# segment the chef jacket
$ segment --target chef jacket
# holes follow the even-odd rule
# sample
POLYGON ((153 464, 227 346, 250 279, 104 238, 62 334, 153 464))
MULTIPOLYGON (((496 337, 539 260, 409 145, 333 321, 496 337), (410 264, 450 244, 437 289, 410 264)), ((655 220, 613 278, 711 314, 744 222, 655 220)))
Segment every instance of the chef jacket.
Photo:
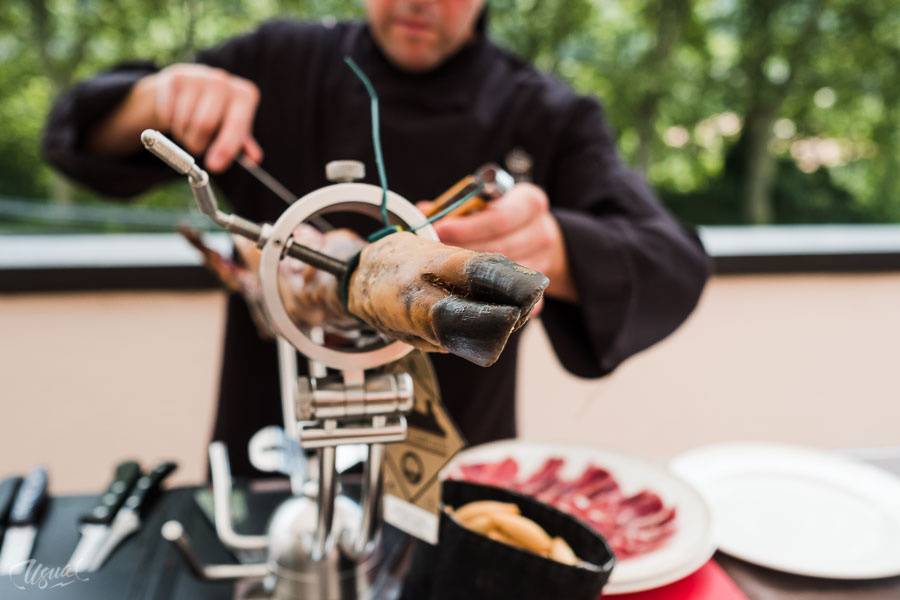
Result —
MULTIPOLYGON (((278 20, 198 54, 196 60, 253 81, 262 93, 252 132, 266 153, 262 166, 299 196, 328 184, 323 166, 334 159, 351 159, 366 163, 366 182, 378 184, 372 145, 369 96, 342 59, 350 55, 370 78, 380 98, 382 143, 390 188, 411 201, 432 198, 486 162, 506 163, 511 154, 528 163, 531 180, 545 190, 564 238, 571 275, 580 300, 575 304, 548 296, 540 318, 561 364, 576 376, 594 378, 608 374, 624 360, 675 331, 694 308, 708 275, 709 261, 696 235, 682 226, 659 204, 645 181, 622 162, 600 105, 492 43, 483 32, 439 66, 425 73, 406 72, 391 63, 376 43, 367 24, 354 21, 331 24, 278 20)), ((55 168, 99 193, 129 198, 178 175, 143 149, 122 157, 97 156, 83 148, 88 131, 118 106, 138 79, 158 69, 149 62, 123 63, 75 86, 56 99, 43 136, 43 153, 55 168)), ((241 297, 229 296, 218 404, 213 437, 241 450, 254 432, 281 419, 275 344, 260 338, 241 297)), ((495 365, 485 369, 450 355, 431 355, 445 404, 471 445, 516 435, 515 397, 519 336, 515 334, 495 365)), ((236 165, 212 179, 237 213, 252 220, 273 222, 283 210, 285 204, 236 165)), ((236 474, 255 474, 243 451, 235 450, 232 468, 236 474)))

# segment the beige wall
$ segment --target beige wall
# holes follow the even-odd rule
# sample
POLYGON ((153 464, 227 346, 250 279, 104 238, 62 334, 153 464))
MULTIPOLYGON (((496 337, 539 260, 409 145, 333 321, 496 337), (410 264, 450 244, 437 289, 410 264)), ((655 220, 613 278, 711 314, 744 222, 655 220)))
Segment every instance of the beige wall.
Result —
MULTIPOLYGON (((521 373, 520 416, 522 437, 538 440, 564 440, 611 448, 660 459, 697 444, 729 439, 760 439, 806 443, 829 447, 900 445, 900 352, 900 274, 805 276, 723 277, 713 280, 691 320, 666 341, 627 362, 611 377, 597 381, 581 381, 566 374, 556 363, 539 326, 527 331, 521 373)), ((210 425, 217 374, 224 303, 220 293, 206 292, 15 295, 0 297, 0 377, 3 408, 0 419, 0 476, 40 462, 50 466, 54 491, 91 491, 103 485, 115 460, 132 455, 146 462, 172 456, 183 464, 177 482, 197 481, 203 476, 204 448, 210 425)))
POLYGON ((531 439, 572 441, 619 449, 661 459, 695 445, 728 440, 760 440, 802 443, 834 448, 900 445, 900 274, 807 276, 719 277, 708 287, 698 309, 681 329, 661 343, 626 362, 611 377, 598 381, 581 381, 563 374, 556 365, 549 367, 542 330, 531 330, 520 375, 522 404, 522 435, 531 439))
POLYGON ((110 476, 115 461, 132 456, 147 462, 174 456, 182 466, 175 481, 197 481, 203 474, 204 445, 210 428, 225 300, 219 293, 114 293, 110 294, 55 294, 0 297, 0 376, 3 408, 0 419, 0 474, 21 471, 36 463, 48 464, 54 491, 88 491, 100 488, 110 476))

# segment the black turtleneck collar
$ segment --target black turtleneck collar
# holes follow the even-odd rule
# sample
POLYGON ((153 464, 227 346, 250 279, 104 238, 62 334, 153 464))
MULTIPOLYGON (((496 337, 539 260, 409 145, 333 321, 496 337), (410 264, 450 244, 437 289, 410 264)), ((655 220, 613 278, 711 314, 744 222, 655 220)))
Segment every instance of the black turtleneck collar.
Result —
POLYGON ((474 38, 436 67, 427 71, 419 72, 407 71, 393 63, 377 43, 367 23, 357 23, 347 51, 360 66, 371 80, 381 98, 388 100, 395 98, 427 100, 427 104, 456 105, 468 105, 476 88, 476 83, 482 78, 488 63, 486 59, 490 43, 483 32, 476 31, 474 38))

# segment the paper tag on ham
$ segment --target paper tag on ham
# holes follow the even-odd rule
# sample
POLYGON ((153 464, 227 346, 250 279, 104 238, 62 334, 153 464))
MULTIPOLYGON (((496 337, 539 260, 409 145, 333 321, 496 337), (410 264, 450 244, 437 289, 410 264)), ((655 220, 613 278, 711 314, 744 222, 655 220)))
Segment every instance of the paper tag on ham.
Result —
POLYGON ((414 408, 407 417, 408 434, 405 442, 387 445, 385 453, 383 514, 385 521, 411 535, 432 544, 437 544, 441 498, 441 487, 438 475, 440 471, 464 445, 464 441, 442 404, 435 374, 428 357, 420 351, 415 351, 385 369, 391 372, 408 372, 414 381, 414 408))

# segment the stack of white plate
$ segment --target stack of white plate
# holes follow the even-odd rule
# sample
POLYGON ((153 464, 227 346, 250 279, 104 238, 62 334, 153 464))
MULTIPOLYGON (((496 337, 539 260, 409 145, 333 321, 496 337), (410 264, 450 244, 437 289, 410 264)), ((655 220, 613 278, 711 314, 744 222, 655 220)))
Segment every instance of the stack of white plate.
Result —
POLYGON ((750 443, 735 443, 702 447, 677 456, 671 463, 672 470, 697 487, 712 508, 718 545, 722 551, 751 563, 794 574, 835 579, 869 579, 900 575, 900 479, 886 471, 836 453, 785 445, 750 443))

